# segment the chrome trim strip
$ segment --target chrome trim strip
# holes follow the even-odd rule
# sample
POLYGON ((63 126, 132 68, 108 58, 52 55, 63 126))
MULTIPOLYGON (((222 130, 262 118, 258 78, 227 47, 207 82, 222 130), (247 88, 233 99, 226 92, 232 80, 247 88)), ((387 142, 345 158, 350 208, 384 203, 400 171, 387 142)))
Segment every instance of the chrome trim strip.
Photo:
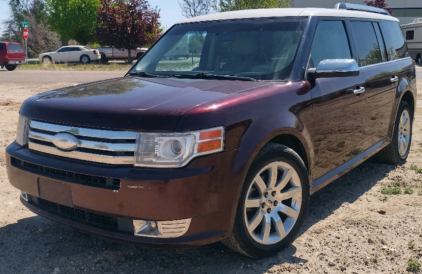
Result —
POLYGON ((386 142, 384 141, 380 141, 374 145, 352 159, 338 167, 314 181, 313 181, 311 185, 311 189, 313 189, 329 180, 335 176, 339 174, 356 163, 369 155, 383 144, 386 142))
POLYGON ((106 139, 131 139, 136 140, 137 132, 104 130, 79 127, 66 126, 47 123, 32 120, 30 124, 30 128, 53 132, 57 133, 60 132, 68 132, 76 136, 81 136, 97 138, 106 139))
POLYGON ((54 155, 62 157, 80 160, 101 163, 110 164, 129 165, 133 165, 134 161, 134 156, 110 156, 95 154, 81 152, 77 151, 73 151, 67 152, 59 150, 53 147, 45 146, 30 142, 29 145, 29 149, 32 150, 54 155))
MULTIPOLYGON (((122 152, 134 152, 135 148, 135 142, 133 143, 111 143, 91 141, 84 140, 78 139, 78 145, 76 146, 83 148, 99 150, 103 151, 122 152)), ((55 135, 52 135, 36 132, 30 130, 29 133, 29 138, 46 142, 48 142, 52 143, 52 137, 55 135)))

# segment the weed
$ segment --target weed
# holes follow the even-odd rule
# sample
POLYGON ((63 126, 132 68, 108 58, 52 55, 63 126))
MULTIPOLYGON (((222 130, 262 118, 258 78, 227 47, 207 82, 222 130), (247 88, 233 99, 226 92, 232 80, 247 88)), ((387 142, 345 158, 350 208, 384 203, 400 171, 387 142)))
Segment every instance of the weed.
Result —
POLYGON ((402 191, 400 187, 383 187, 381 191, 382 194, 387 195, 397 195, 402 193, 402 191))
POLYGON ((420 270, 421 266, 416 259, 409 259, 407 263, 407 271, 410 272, 418 272, 420 270))
POLYGON ((343 141, 339 142, 336 146, 339 148, 344 148, 345 147, 345 143, 346 142, 343 141))
POLYGON ((419 194, 418 195, 422 196, 422 191, 421 191, 417 193, 419 194))
POLYGON ((411 170, 415 170, 416 173, 422 174, 422 168, 420 168, 416 165, 412 164, 410 168, 411 170))
POLYGON ((396 181, 394 184, 395 187, 400 187, 401 185, 399 181, 396 181))
POLYGON ((414 190, 410 187, 406 188, 404 190, 405 195, 406 194, 413 194, 414 192, 414 190))
POLYGON ((376 263, 377 265, 378 261, 378 258, 376 256, 372 259, 373 263, 376 263))
POLYGON ((381 201, 386 202, 388 198, 387 196, 383 196, 381 200, 381 201))
POLYGON ((370 120, 376 120, 378 118, 376 116, 372 116, 371 118, 370 116, 370 120))
POLYGON ((408 244, 409 249, 413 249, 414 247, 414 242, 413 241, 409 241, 408 244))

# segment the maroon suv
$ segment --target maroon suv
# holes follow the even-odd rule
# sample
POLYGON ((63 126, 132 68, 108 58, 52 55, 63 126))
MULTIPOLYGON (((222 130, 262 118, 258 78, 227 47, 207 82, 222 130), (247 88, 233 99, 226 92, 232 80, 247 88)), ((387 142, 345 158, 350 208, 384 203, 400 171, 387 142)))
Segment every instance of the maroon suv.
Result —
POLYGON ((26 63, 26 59, 25 58, 26 56, 20 44, 16 42, 1 42, 0 40, 0 67, 2 70, 4 66, 8 71, 12 71, 15 70, 18 65, 26 63))
POLYGON ((399 165, 405 162, 409 152, 416 99, 416 83, 414 62, 409 58, 398 20, 380 9, 348 4, 338 4, 335 9, 278 9, 230 12, 188 19, 174 26, 135 64, 125 77, 87 84, 46 92, 27 99, 21 107, 16 140, 6 150, 7 170, 10 183, 22 191, 21 202, 35 213, 82 230, 118 239, 150 244, 177 246, 202 245, 222 240, 229 247, 249 257, 262 257, 278 251, 293 241, 303 222, 309 206, 310 195, 375 154, 384 162, 399 165), (189 47, 190 59, 167 60, 166 54, 176 48, 189 47))

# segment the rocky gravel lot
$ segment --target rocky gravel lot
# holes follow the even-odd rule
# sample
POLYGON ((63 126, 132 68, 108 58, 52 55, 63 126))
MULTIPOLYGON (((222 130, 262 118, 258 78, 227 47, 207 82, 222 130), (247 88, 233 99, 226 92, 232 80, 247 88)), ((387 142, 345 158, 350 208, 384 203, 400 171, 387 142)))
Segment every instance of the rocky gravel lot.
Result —
MULTIPOLYGON (((218 244, 190 249, 162 249, 117 242, 99 237, 85 234, 35 215, 21 205, 18 199, 19 191, 9 184, 6 173, 4 153, 0 153, 0 273, 186 273, 387 273, 407 273, 408 259, 414 259, 422 264, 422 174, 415 171, 415 165, 422 168, 422 100, 419 99, 413 134, 413 142, 410 155, 406 164, 400 167, 380 164, 370 160, 313 195, 307 220, 297 240, 289 248, 270 258, 259 260, 253 260, 234 253, 218 244), (392 195, 380 193, 384 187, 401 188, 402 194, 392 195), (404 189, 411 187, 413 194, 405 194, 404 189), (380 209, 386 214, 379 214, 380 209)), ((7 145, 14 140, 19 107, 26 98, 34 94, 48 90, 80 83, 75 77, 74 82, 60 82, 59 76, 54 83, 8 83, 6 77, 0 84, 0 150, 4 151, 7 145)), ((422 99, 422 85, 419 85, 419 97, 422 99)))

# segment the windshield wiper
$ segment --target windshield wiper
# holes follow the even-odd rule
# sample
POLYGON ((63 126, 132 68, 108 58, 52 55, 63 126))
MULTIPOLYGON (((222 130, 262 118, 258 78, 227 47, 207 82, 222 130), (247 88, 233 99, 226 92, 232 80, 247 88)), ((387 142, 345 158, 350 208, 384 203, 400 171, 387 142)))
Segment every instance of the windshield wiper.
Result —
POLYGON ((190 75, 185 75, 187 74, 179 75, 170 75, 171 77, 184 78, 203 79, 222 79, 233 80, 252 81, 259 81, 254 78, 245 76, 227 75, 223 75, 207 73, 196 73, 198 74, 190 75))
POLYGON ((164 75, 160 75, 152 74, 141 71, 139 72, 132 72, 128 74, 132 76, 134 76, 132 75, 138 76, 154 78, 168 78, 171 76, 164 75))

